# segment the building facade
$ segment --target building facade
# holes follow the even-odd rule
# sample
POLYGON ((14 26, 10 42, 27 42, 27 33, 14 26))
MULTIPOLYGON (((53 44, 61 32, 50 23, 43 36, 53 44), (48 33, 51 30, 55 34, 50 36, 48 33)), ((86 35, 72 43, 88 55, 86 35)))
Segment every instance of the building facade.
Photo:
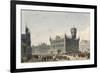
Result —
POLYGON ((76 39, 77 29, 73 27, 72 29, 71 27, 71 37, 66 36, 66 35, 65 33, 64 37, 56 36, 56 38, 54 39, 50 38, 50 47, 51 51, 52 51, 57 54, 57 53, 61 52, 62 53, 69 53, 70 52, 75 53, 79 52, 79 40, 81 39, 77 38, 76 39))
POLYGON ((55 36, 57 37, 54 39, 50 38, 50 51, 57 54, 59 50, 60 51, 64 53, 65 53, 66 48, 65 50, 66 46, 65 45, 65 37, 60 38, 62 37, 59 36, 55 36))
POLYGON ((37 54, 41 55, 48 54, 50 47, 50 46, 45 43, 42 43, 36 46, 32 46, 32 51, 33 55, 37 54))
POLYGON ((21 56, 22 62, 25 61, 27 61, 30 57, 31 59, 32 54, 31 41, 31 36, 28 28, 26 26, 25 33, 26 34, 21 34, 21 56))

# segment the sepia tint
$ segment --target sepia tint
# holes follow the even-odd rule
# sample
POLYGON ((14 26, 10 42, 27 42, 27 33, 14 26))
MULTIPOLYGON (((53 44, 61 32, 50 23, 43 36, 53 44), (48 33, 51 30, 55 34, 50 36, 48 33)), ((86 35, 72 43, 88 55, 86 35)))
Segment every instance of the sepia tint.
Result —
POLYGON ((85 60, 90 59, 90 14, 87 12, 75 12, 59 11, 55 11, 31 10, 21 10, 21 62, 23 63, 34 62, 41 62, 58 61, 70 61, 81 60, 85 60))

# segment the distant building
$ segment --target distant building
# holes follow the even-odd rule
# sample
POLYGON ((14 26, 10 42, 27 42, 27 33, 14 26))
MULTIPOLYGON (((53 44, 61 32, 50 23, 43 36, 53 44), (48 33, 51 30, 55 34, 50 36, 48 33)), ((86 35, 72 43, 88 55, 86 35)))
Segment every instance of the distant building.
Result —
POLYGON ((90 41, 86 40, 82 40, 80 43, 80 47, 79 45, 80 49, 81 50, 79 51, 84 52, 90 53, 90 41))
POLYGON ((45 43, 42 43, 36 46, 33 46, 32 49, 32 53, 35 54, 48 54, 50 47, 50 46, 45 43))
POLYGON ((31 38, 30 33, 28 28, 26 26, 26 29, 25 34, 21 34, 21 55, 22 61, 25 61, 29 59, 30 57, 31 59, 32 53, 31 42, 31 38))
POLYGON ((56 36, 56 38, 54 39, 50 38, 50 48, 52 52, 57 53, 60 49, 61 53, 69 53, 70 52, 75 53, 79 52, 79 40, 81 39, 77 38, 76 39, 77 29, 73 27, 72 29, 71 27, 71 35, 73 36, 70 37, 66 36, 66 33, 62 39, 60 36, 56 36))

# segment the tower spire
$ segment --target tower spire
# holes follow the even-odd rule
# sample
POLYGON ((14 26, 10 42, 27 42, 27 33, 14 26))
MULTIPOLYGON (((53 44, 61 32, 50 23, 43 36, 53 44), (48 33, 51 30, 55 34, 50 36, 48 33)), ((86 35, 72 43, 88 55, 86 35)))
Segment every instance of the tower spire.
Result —
POLYGON ((26 33, 29 32, 28 25, 27 27, 27 22, 25 23, 26 33))
POLYGON ((51 41, 52 40, 51 37, 51 35, 49 39, 51 41))

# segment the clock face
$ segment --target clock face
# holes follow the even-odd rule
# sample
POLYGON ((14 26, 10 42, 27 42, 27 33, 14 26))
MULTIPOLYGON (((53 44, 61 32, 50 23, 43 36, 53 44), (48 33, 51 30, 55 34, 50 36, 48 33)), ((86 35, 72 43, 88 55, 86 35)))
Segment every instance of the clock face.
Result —
POLYGON ((73 29, 72 28, 71 33, 74 33, 76 31, 73 29))
POLYGON ((74 32, 74 29, 70 30, 73 32, 74 32))
POLYGON ((76 33, 76 29, 74 28, 72 28, 71 31, 71 33, 76 33))

